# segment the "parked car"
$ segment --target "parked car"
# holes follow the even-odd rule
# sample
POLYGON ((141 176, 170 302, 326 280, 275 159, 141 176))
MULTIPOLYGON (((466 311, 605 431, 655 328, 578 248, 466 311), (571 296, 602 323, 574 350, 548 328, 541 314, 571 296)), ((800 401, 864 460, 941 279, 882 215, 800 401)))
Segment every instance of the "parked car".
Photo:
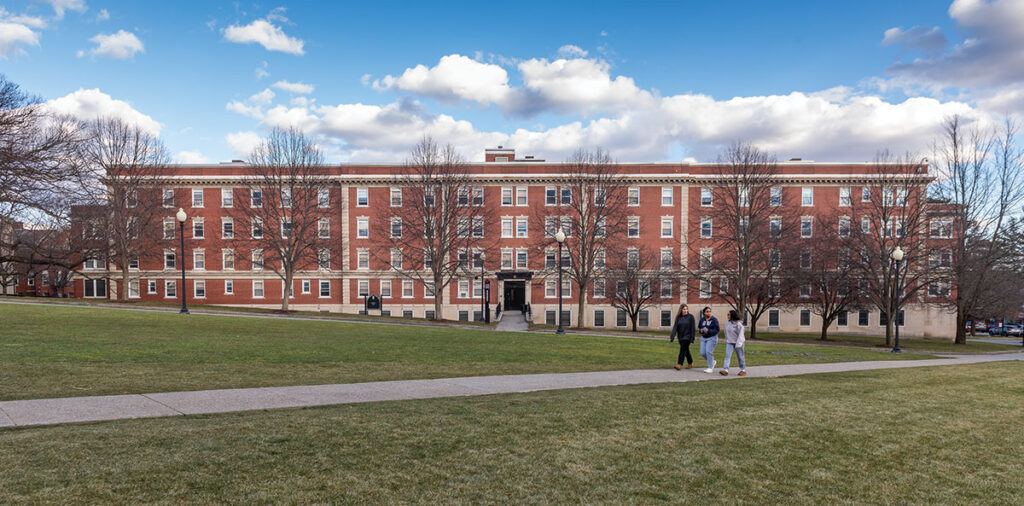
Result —
POLYGON ((987 332, 988 330, 988 325, 984 322, 982 322, 978 321, 980 322, 975 322, 975 324, 974 328, 975 332, 987 332))
POLYGON ((1000 336, 1004 335, 1005 327, 998 325, 995 325, 988 327, 987 331, 990 336, 1000 336))
POLYGON ((1004 335, 1008 336, 1017 337, 1021 337, 1024 329, 1021 325, 1012 324, 1006 326, 1006 332, 1004 335))

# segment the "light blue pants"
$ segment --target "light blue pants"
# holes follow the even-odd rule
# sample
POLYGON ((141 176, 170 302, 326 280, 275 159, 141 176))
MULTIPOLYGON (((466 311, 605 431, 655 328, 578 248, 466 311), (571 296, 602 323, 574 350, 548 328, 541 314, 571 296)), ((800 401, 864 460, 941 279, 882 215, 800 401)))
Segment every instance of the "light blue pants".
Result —
POLYGON ((714 361, 713 354, 718 342, 718 335, 711 337, 702 337, 700 345, 700 354, 706 359, 708 368, 712 368, 714 361))
POLYGON ((745 370, 745 355, 744 353, 745 347, 736 347, 735 344, 727 343, 723 368, 728 372, 730 365, 730 360, 734 350, 738 359, 741 370, 745 370))

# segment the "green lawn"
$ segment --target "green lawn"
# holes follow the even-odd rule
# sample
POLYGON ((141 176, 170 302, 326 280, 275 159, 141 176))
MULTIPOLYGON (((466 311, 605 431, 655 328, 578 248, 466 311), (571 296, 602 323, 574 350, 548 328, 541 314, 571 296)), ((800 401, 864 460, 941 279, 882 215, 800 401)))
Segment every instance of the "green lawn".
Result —
MULTIPOLYGON (((53 305, 0 304, 0 321, 4 321, 0 342, 0 400, 261 386, 334 383, 479 375, 582 371, 669 367, 674 364, 679 346, 663 341, 595 336, 563 336, 535 333, 506 333, 480 329, 292 320, 235 316, 211 316, 53 305)), ((866 350, 751 343, 746 355, 750 364, 770 364, 932 358, 908 353, 901 356, 866 350)), ((718 346, 719 357, 724 353, 724 345, 718 346)))
POLYGON ((633 386, 350 405, 336 407, 1 430, 0 503, 514 503, 866 504, 1021 504, 1024 500, 1024 429, 1024 364, 1018 362, 710 382, 633 386))

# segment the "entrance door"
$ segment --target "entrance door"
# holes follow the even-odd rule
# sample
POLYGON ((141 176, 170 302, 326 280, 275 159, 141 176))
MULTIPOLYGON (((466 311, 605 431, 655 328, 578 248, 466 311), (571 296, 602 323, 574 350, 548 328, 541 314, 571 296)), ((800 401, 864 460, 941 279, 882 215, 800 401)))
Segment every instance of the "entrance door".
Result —
POLYGON ((522 311, 525 301, 525 281, 505 281, 504 283, 504 291, 503 295, 504 305, 504 310, 517 310, 522 311))

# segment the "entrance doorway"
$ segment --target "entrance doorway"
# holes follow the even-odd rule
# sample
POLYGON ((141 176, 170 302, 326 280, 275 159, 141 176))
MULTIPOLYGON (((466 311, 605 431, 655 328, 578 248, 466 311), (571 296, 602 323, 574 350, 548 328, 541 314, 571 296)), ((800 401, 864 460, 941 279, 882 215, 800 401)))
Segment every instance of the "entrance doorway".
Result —
POLYGON ((505 280, 503 294, 504 310, 517 310, 522 311, 525 303, 525 280, 513 281, 505 280))

